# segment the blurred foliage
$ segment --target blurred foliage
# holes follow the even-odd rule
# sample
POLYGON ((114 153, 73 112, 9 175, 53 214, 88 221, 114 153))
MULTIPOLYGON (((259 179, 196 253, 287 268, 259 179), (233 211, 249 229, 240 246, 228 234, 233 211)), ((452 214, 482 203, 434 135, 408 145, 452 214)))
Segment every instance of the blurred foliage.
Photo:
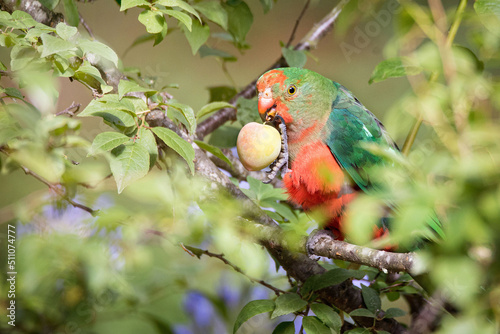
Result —
MULTIPOLYGON (((47 186, 47 191, 38 191, 0 210, 2 282, 0 286, 0 330, 15 333, 184 333, 262 332, 293 333, 301 327, 308 333, 339 333, 343 322, 352 322, 352 315, 376 319, 395 318, 409 324, 407 297, 427 295, 407 273, 395 278, 368 266, 356 268, 341 260, 320 262, 328 271, 299 285, 280 270, 269 269, 273 259, 236 224, 243 212, 242 203, 218 191, 195 173, 193 139, 198 124, 220 109, 233 106, 227 103, 238 91, 225 63, 238 61, 237 57, 216 47, 227 42, 240 54, 252 47, 246 39, 254 20, 251 1, 118 0, 117 12, 139 10, 137 19, 148 33, 131 42, 131 47, 148 49, 144 42, 162 43, 171 31, 185 35, 193 54, 217 58, 231 85, 210 87, 210 101, 196 112, 190 105, 170 98, 154 81, 131 68, 124 68, 116 52, 83 33, 75 0, 40 1, 47 9, 63 8, 67 22, 51 27, 35 22, 28 13, 0 11, 0 46, 10 52, 8 64, 0 63, 0 165, 3 178, 19 171, 47 186), (350 313, 322 303, 316 291, 351 279, 360 288, 365 306, 350 313), (94 99, 75 116, 76 107, 61 111, 55 109, 62 83, 55 78, 78 82, 87 87, 94 99), (265 281, 285 292, 275 295, 249 284, 248 277, 235 273, 219 259, 195 258, 183 244, 224 254, 224 258, 251 278, 265 281), (149 125, 145 116, 160 109, 183 133, 149 125), (5 320, 9 312, 9 271, 17 271, 15 288, 16 326, 12 327, 5 320), (81 117, 96 117, 103 121, 91 143, 83 135, 81 117), (106 74, 116 68, 127 74, 112 88, 106 74), (9 244, 16 246, 15 264, 5 251, 9 244), (10 238, 15 225, 15 242, 10 238)), ((421 266, 427 268, 431 284, 455 310, 445 314, 437 333, 496 333, 500 319, 500 287, 498 257, 500 242, 500 79, 500 4, 493 0, 449 2, 373 1, 350 1, 339 16, 335 31, 346 39, 340 46, 345 58, 361 52, 382 27, 392 24, 393 34, 384 49, 385 59, 373 69, 370 84, 406 76, 412 88, 399 99, 388 92, 383 98, 394 102, 385 119, 394 137, 401 137, 411 124, 419 131, 406 160, 373 150, 391 162, 391 167, 373 170, 373 176, 387 186, 361 197, 349 208, 349 241, 378 248, 389 245, 411 246, 421 239, 426 225, 437 216, 444 231, 444 237, 424 235, 437 241, 422 245, 418 252, 421 266), (388 204, 397 208, 390 222, 391 234, 387 239, 371 240, 374 225, 388 204)), ((249 177, 245 183, 234 180, 244 193, 293 236, 290 241, 301 239, 317 225, 314 219, 288 204, 283 191, 249 177)), ((219 128, 204 142, 196 141, 200 148, 228 162, 220 147, 233 147, 240 127, 258 119, 255 100, 237 99, 237 121, 219 128)), ((303 67, 308 55, 281 44, 281 52, 290 65, 303 67)), ((262 11, 272 16, 274 0, 261 0, 262 11)), ((346 332, 361 333, 369 330, 356 328, 346 332)))

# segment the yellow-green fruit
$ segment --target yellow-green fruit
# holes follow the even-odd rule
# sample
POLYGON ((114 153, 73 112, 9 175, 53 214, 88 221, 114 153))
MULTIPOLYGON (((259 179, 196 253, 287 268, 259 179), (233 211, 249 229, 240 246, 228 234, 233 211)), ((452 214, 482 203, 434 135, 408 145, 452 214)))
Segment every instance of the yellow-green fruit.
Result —
POLYGON ((246 169, 250 171, 258 171, 270 165, 279 155, 281 148, 281 138, 279 132, 274 127, 254 122, 252 122, 245 125, 240 131, 237 140, 237 150, 240 160, 246 169))

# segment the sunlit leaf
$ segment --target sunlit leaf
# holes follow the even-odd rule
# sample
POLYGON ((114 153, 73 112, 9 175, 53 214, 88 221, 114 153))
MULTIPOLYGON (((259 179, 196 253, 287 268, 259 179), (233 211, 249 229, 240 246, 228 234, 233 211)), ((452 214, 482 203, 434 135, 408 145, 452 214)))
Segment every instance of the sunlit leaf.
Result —
POLYGON ((57 24, 56 29, 57 34, 63 39, 65 40, 69 40, 71 37, 75 36, 78 31, 79 30, 75 27, 66 25, 65 23, 61 22, 57 24))
POLYGON ((120 80, 119 84, 118 85, 118 95, 119 99, 122 99, 124 95, 128 93, 135 92, 148 92, 146 93, 157 92, 153 89, 141 86, 137 83, 135 81, 127 80, 120 80))
POLYGON ((109 151, 124 143, 129 142, 130 138, 121 133, 117 132, 101 132, 95 137, 90 150, 88 154, 89 156, 94 155, 101 152, 109 151))
POLYGON ((224 154, 220 149, 214 146, 213 146, 201 141, 195 140, 195 143, 202 149, 213 154, 213 155, 217 157, 228 164, 231 168, 232 167, 232 163, 231 162, 224 154))
POLYGON ((149 6, 150 4, 148 1, 144 0, 121 0, 120 12, 121 11, 123 11, 129 9, 133 7, 145 6, 149 6))
POLYGON ((111 151, 110 166, 111 170, 116 182, 118 193, 120 193, 131 183, 143 177, 148 173, 149 167, 149 152, 142 146, 135 143, 134 144, 124 145, 120 145, 111 151))
POLYGON ((215 23, 221 26, 225 30, 227 30, 228 22, 228 17, 227 13, 220 3, 216 1, 207 1, 203 2, 200 2, 192 6, 210 20, 215 23))
POLYGON ((158 4, 168 7, 178 7, 189 13, 195 15, 201 23, 201 17, 200 19, 199 15, 195 9, 190 5, 186 2, 182 0, 156 0, 155 3, 158 4))
POLYGON ((95 40, 91 41, 92 40, 79 40, 78 45, 84 53, 84 54, 91 53, 97 56, 102 57, 112 62, 116 66, 118 66, 118 57, 114 50, 105 44, 95 40))
POLYGON ((221 109, 226 108, 230 108, 235 109, 235 107, 231 104, 230 103, 217 101, 218 102, 212 102, 204 106, 200 109, 196 115, 197 120, 203 117, 211 114, 221 109))
POLYGON ((158 11, 153 11, 148 9, 140 13, 138 19, 146 28, 147 32, 153 34, 160 33, 163 29, 166 24, 165 19, 162 13, 158 11))
POLYGON ((191 47, 193 55, 197 52, 202 45, 207 41, 210 34, 210 30, 208 25, 203 25, 197 21, 193 21, 192 24, 191 30, 183 29, 186 37, 191 47))
POLYGON ((171 108, 172 109, 173 109, 179 113, 180 117, 174 117, 176 118, 183 123, 191 134, 195 132, 196 128, 196 117, 195 117, 193 109, 189 106, 184 104, 173 102, 169 102, 165 104, 169 106, 169 112, 171 108))
POLYGON ((392 58, 383 61, 377 65, 372 74, 369 80, 369 84, 379 82, 385 80, 389 78, 393 78, 405 76, 409 76, 418 74, 422 71, 422 67, 416 65, 412 65, 410 60, 407 58, 392 58))
POLYGON ((53 36, 47 33, 43 33, 41 37, 43 45, 43 50, 41 56, 46 57, 53 54, 71 50, 76 49, 75 44, 53 36))
POLYGON ((167 146, 171 148, 178 153, 181 157, 185 159, 189 167, 192 174, 194 174, 194 162, 195 154, 194 150, 192 146, 173 131, 165 128, 160 127, 156 127, 151 129, 167 146))

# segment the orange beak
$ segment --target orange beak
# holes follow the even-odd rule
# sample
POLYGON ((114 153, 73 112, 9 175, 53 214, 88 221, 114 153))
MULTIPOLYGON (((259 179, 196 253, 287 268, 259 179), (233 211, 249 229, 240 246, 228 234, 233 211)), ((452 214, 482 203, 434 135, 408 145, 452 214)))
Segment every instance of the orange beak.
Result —
POLYGON ((262 120, 265 121, 269 121, 273 120, 276 114, 276 105, 275 101, 272 96, 271 88, 266 88, 264 91, 259 93, 258 104, 258 110, 262 120))

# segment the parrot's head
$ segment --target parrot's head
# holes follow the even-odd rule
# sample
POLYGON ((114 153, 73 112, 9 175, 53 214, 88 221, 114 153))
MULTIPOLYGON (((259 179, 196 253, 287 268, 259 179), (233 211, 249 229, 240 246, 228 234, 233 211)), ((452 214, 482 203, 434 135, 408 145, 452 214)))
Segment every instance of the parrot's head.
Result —
POLYGON ((258 98, 258 110, 261 117, 264 121, 271 121, 277 116, 281 116, 285 122, 287 126, 298 121, 305 122, 310 119, 318 119, 325 115, 329 114, 331 110, 331 105, 336 95, 336 88, 330 80, 315 72, 306 69, 296 68, 277 68, 269 71, 263 74, 257 81, 258 98))

